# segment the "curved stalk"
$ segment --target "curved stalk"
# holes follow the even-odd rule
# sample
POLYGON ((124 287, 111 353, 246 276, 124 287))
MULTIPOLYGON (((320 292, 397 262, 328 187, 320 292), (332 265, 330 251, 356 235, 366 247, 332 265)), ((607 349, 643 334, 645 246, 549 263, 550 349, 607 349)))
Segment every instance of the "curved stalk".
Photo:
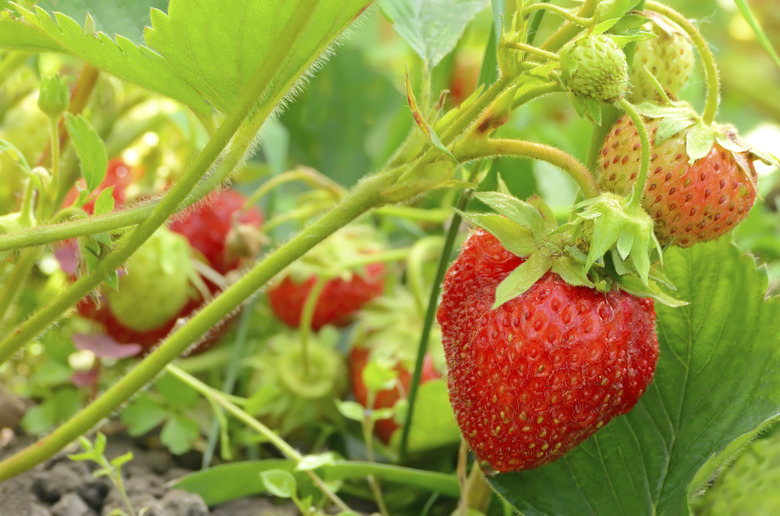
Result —
POLYGON ((308 339, 312 329, 312 324, 314 313, 322 292, 328 280, 326 277, 318 277, 315 283, 312 287, 306 299, 302 310, 300 322, 300 337, 302 349, 302 363, 304 375, 308 378, 310 374, 310 367, 308 351, 308 339))
POLYGON ((9 309, 12 305, 23 286, 25 281, 33 267, 38 254, 37 249, 32 248, 23 250, 20 254, 10 274, 5 280, 4 284, 0 293, 0 323, 4 319, 9 309))
MULTIPOLYGON (((579 33, 583 28, 571 22, 568 22, 560 28, 540 47, 549 51, 557 51, 567 42, 579 33)), ((599 0, 585 0, 577 15, 582 18, 589 18, 593 16, 599 3, 599 0)))
POLYGON ((596 197, 599 192, 597 185, 591 174, 576 158, 561 150, 547 145, 526 141, 506 139, 485 139, 473 141, 464 142, 460 147, 456 146, 453 152, 462 162, 493 157, 505 156, 509 157, 532 158, 548 162, 560 168, 574 179, 580 187, 586 198, 596 197))
POLYGON ((575 15, 564 9, 553 4, 545 3, 537 3, 526 7, 523 11, 523 15, 538 10, 544 10, 552 12, 559 15, 571 23, 583 27, 588 27, 594 23, 592 18, 575 15))
POLYGON ((621 107, 629 116, 637 129, 641 142, 641 154, 640 169, 633 189, 631 198, 629 202, 629 207, 635 208, 640 206, 648 173, 649 165, 649 156, 650 146, 649 137, 645 125, 640 116, 633 106, 623 98, 620 102, 621 107))
POLYGON ((438 246, 442 246, 442 237, 438 235, 431 235, 418 240, 412 247, 407 258, 407 277, 410 289, 416 302, 418 311, 422 314, 425 310, 426 305, 425 288, 425 280, 423 270, 425 263, 427 254, 438 246))
POLYGON ((663 15, 678 25, 690 36, 693 43, 699 53, 703 63, 707 88, 707 96, 703 116, 703 120, 705 124, 710 125, 714 120, 717 113, 720 98, 719 91, 719 74, 715 60, 711 51, 706 41, 698 30, 685 16, 673 9, 665 5, 652 0, 647 0, 646 5, 647 9, 663 15))
POLYGON ((287 171, 269 179, 256 189, 249 197, 244 205, 243 210, 246 210, 258 203, 262 198, 275 188, 285 183, 296 181, 300 181, 312 188, 321 189, 330 192, 337 199, 342 198, 346 193, 344 188, 326 176, 313 169, 306 167, 301 167, 287 171))

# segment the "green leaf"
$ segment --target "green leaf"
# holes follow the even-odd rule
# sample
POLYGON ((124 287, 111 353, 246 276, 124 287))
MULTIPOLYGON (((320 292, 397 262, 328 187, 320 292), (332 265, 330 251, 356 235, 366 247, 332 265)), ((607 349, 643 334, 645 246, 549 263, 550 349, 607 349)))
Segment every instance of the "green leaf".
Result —
POLYGON ((65 124, 70 135, 77 155, 81 163, 81 172, 87 184, 87 189, 92 192, 99 186, 106 174, 108 159, 105 145, 97 133, 85 118, 80 115, 76 116, 68 113, 65 120, 65 124))
POLYGON ((295 477, 288 471, 279 469, 260 472, 260 476, 263 484, 270 494, 278 497, 287 498, 294 496, 297 488, 295 477))
POLYGON ((366 410, 363 406, 356 402, 350 401, 343 401, 337 400, 336 403, 338 411, 345 417, 349 419, 362 422, 365 416, 366 410))
POLYGON ((112 212, 115 206, 115 201, 113 195, 114 186, 109 186, 101 191, 94 203, 94 215, 100 215, 110 213, 112 212))
MULTIPOLYGON (((426 382, 420 385, 414 407, 413 423, 409 434, 408 449, 412 452, 420 452, 458 443, 461 437, 460 431, 455 421, 454 413, 450 403, 446 379, 438 378, 426 382)), ((397 430, 391 437, 390 448, 399 450, 402 432, 397 430)), ((404 421, 407 410, 403 410, 395 419, 404 421)), ((401 400, 397 406, 407 400, 401 400)))
MULTIPOLYGON (((175 487, 199 494, 210 507, 233 499, 264 493, 266 488, 255 479, 263 471, 284 469, 293 473, 295 465, 291 460, 268 460, 237 462, 221 465, 186 475, 176 480, 175 487)), ((368 475, 373 475, 379 480, 430 491, 452 498, 459 497, 460 489, 455 475, 384 464, 380 464, 355 461, 337 461, 333 464, 324 466, 319 470, 325 481, 332 481, 354 479, 364 479, 368 475)), ((302 490, 308 478, 301 472, 295 475, 302 490)))
POLYGON ((296 467, 296 471, 305 471, 314 470, 326 465, 329 465, 334 463, 336 459, 336 455, 332 452, 326 452, 314 455, 307 455, 303 457, 296 467))
POLYGON ((756 35, 759 41, 778 67, 780 67, 780 57, 763 29, 752 12, 746 0, 734 0, 741 13, 756 35))
POLYGON ((197 422, 183 415, 173 414, 167 421, 163 427, 160 436, 161 441, 172 453, 177 455, 182 454, 190 450, 192 444, 198 437, 200 433, 197 422))
MULTIPOLYGON (((0 139, 0 153, 4 152, 8 152, 11 156, 28 175, 32 175, 31 169, 24 156, 22 152, 10 142, 6 140, 0 139)), ((0 32, 2 29, 0 26, 0 32)))
POLYGON ((273 384, 266 384, 257 390, 248 400, 244 408, 247 413, 254 415, 261 413, 266 406, 272 402, 281 393, 281 389, 277 386, 273 384))
POLYGON ((154 8, 166 11, 168 7, 168 0, 141 0, 125 1, 85 0, 41 0, 38 5, 50 13, 60 12, 76 20, 85 20, 88 14, 93 18, 96 30, 110 35, 119 34, 126 37, 137 44, 143 43, 143 29, 150 24, 150 10, 154 8))
POLYGON ((366 365, 361 373, 362 379, 367 389, 372 392, 376 392, 385 389, 389 389, 395 386, 398 378, 398 372, 395 368, 396 364, 394 361, 381 357, 372 357, 366 365))
POLYGON ((756 267, 754 260, 723 239, 687 249, 670 248, 665 255, 665 270, 678 289, 677 296, 691 304, 677 309, 656 304, 660 356, 654 380, 636 407, 629 414, 617 418, 598 433, 558 461, 538 469, 490 477, 491 484, 518 509, 528 516, 551 514, 570 515, 686 515, 691 483, 708 460, 727 448, 731 442, 780 414, 780 387, 776 373, 780 364, 780 299, 765 299, 767 280, 765 271, 756 267))
POLYGON ((540 251, 529 256, 528 259, 516 268, 498 285, 495 295, 495 301, 492 308, 496 309, 504 303, 521 295, 538 281, 552 266, 552 260, 548 254, 540 251))
POLYGON ((156 390, 163 396, 171 408, 178 409, 186 409, 194 407, 200 398, 200 394, 191 387, 170 374, 166 373, 158 379, 155 385, 156 390))
POLYGON ((448 54, 453 50, 471 19, 488 5, 487 0, 380 0, 379 4, 384 13, 393 23, 397 32, 410 44, 413 49, 423 60, 431 70, 448 54))
POLYGON ((211 0, 171 0, 167 15, 159 10, 151 11, 152 27, 145 31, 146 42, 166 59, 167 63, 177 75, 198 91, 216 108, 224 112, 231 111, 251 79, 264 65, 268 56, 281 53, 285 54, 282 67, 277 70, 264 70, 273 80, 273 91, 268 92, 268 99, 278 98, 278 94, 286 94, 333 40, 370 4, 370 0, 313 1, 309 0, 265 0, 260 2, 243 0, 222 0, 217 7, 211 0), (300 8, 310 8, 312 13, 306 26, 292 28, 295 32, 295 41, 280 49, 278 42, 281 36, 291 29, 287 25, 293 14, 300 8))
POLYGON ((120 417, 121 421, 126 425, 129 435, 134 436, 140 436, 145 434, 164 422, 168 416, 168 411, 146 393, 141 393, 126 406, 122 411, 120 417))
POLYGON ((131 461, 134 457, 132 452, 128 452, 115 458, 110 461, 110 463, 113 467, 118 469, 125 464, 131 461))
MULTIPOLYGON (((205 114, 210 112, 210 108, 204 101, 200 93, 184 81, 161 55, 143 46, 138 46, 126 38, 118 36, 115 41, 103 33, 92 34, 86 33, 78 23, 64 14, 58 13, 54 15, 54 19, 43 9, 36 7, 34 11, 19 8, 22 19, 12 21, 8 20, 0 28, 0 45, 4 48, 19 49, 17 45, 3 34, 6 29, 21 34, 29 44, 70 53, 100 69, 148 89, 162 94, 188 105, 196 112, 205 114)), ((221 12, 225 9, 210 9, 212 15, 221 12)))

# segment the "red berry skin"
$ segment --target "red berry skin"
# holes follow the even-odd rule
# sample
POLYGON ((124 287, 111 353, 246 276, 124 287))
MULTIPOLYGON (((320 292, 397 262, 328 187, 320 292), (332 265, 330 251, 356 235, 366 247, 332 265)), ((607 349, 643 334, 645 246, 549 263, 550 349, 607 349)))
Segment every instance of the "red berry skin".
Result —
MULTIPOLYGON (((349 357, 349 366, 352 391, 356 401, 365 407, 368 406, 368 391, 362 377, 362 373, 370 359, 370 349, 364 347, 354 346, 349 357)), ((409 391, 411 380, 411 375, 408 369, 399 363, 395 368, 398 374, 397 384, 395 388, 381 390, 376 393, 372 409, 392 408, 398 400, 405 398, 409 391)), ((389 444, 392 436, 399 426, 393 419, 382 419, 375 422, 374 432, 384 444, 389 444)), ((421 385, 440 376, 436 370, 430 355, 426 355, 423 365, 420 382, 421 385)))
MULTIPOLYGON (((728 233, 746 217, 755 200, 757 175, 751 159, 743 158, 749 167, 749 173, 744 172, 737 160, 738 155, 715 144, 706 156, 690 164, 685 142, 686 130, 652 148, 650 166, 642 203, 643 208, 654 218, 656 236, 662 245, 673 244, 683 247, 688 247, 700 242, 711 240, 728 233)), ((640 139, 631 119, 625 116, 620 118, 609 132, 601 151, 599 163, 599 186, 603 189, 623 195, 629 195, 635 182, 639 168, 641 149, 640 139)), ((654 144, 659 120, 645 120, 646 127, 654 144)))
MULTIPOLYGON (((354 274, 348 279, 337 278, 326 281, 315 307, 311 325, 312 329, 317 330, 328 324, 343 328, 351 322, 353 314, 358 311, 368 302, 381 294, 384 288, 384 277, 385 267, 383 263, 373 263, 366 266, 362 274, 354 274)), ((270 306, 279 319, 289 326, 295 328, 299 328, 304 306, 311 290, 317 281, 313 275, 302 283, 297 283, 289 276, 268 291, 270 306)))
POLYGON ((498 472, 510 472, 538 467, 556 460, 591 435, 616 416, 628 412, 637 402, 652 380, 658 354, 653 302, 616 289, 606 294, 589 288, 568 285, 555 274, 548 273, 522 295, 492 310, 497 285, 524 260, 508 252, 492 234, 478 230, 471 234, 445 277, 442 301, 437 316, 442 329, 451 404, 464 437, 480 462, 498 472))
MULTIPOLYGON (((192 247, 204 255, 211 268, 223 275, 240 266, 240 256, 230 256, 227 243, 229 235, 234 226, 234 215, 242 209, 246 199, 241 193, 235 190, 228 189, 212 193, 199 203, 186 209, 181 215, 174 218, 170 225, 170 229, 186 237, 192 247)), ((264 218, 259 209, 254 207, 239 215, 237 224, 253 226, 258 228, 262 225, 264 218)))

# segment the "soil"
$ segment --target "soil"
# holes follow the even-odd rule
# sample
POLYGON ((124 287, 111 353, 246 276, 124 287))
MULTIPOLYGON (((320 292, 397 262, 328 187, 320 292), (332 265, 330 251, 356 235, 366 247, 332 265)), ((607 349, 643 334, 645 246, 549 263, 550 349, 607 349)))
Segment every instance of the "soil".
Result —
MULTIPOLYGON (((130 502, 137 514, 144 507, 144 516, 291 516, 299 513, 292 504, 279 505, 274 501, 261 497, 239 499, 213 507, 207 507, 201 496, 173 488, 168 483, 197 468, 197 462, 193 456, 175 457, 162 448, 142 446, 140 442, 120 433, 109 437, 105 455, 110 459, 129 452, 133 452, 133 460, 122 466, 124 485, 130 502)), ((105 477, 95 478, 92 473, 99 467, 91 462, 75 462, 67 458, 67 453, 61 453, 27 472, 0 484, 0 516, 106 516, 113 510, 119 508, 127 511, 115 486, 105 477)), ((16 437, 6 429, 0 438, 0 461, 34 441, 32 438, 16 437)), ((75 448, 68 453, 81 452, 75 448)))

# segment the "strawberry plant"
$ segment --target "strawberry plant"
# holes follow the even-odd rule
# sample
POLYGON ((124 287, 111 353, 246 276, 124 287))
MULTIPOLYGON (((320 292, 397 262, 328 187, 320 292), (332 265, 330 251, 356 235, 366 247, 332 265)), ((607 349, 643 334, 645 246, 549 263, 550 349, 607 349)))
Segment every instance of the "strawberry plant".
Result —
POLYGON ((734 499, 755 501, 754 512, 772 512, 773 497, 747 494, 750 475, 772 477, 776 439, 760 434, 780 416, 778 304, 777 128, 774 86, 777 28, 763 6, 736 0, 733 11, 709 1, 586 0, 577 4, 527 0, 307 0, 83 2, 0 1, 0 379, 31 405, 16 429, 39 440, 0 460, 0 482, 23 474, 110 421, 132 437, 152 436, 173 454, 199 457, 203 468, 175 481, 212 505, 257 493, 290 500, 301 513, 462 514, 716 514, 734 510, 734 499))

